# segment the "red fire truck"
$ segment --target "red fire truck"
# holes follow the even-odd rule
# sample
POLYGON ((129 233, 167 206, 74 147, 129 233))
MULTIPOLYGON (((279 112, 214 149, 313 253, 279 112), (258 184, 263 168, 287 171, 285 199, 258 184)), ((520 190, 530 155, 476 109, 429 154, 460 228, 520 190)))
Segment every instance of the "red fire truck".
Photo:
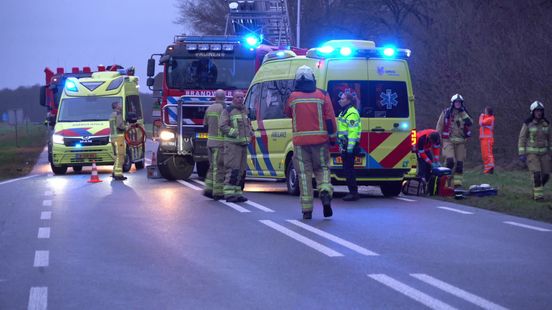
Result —
MULTIPOLYGON (((255 73, 260 66, 265 55, 281 48, 260 44, 263 39, 252 35, 243 37, 237 36, 192 36, 176 35, 173 44, 168 46, 163 54, 153 54, 148 61, 147 73, 148 77, 147 85, 151 88, 154 84, 154 79, 156 62, 154 58, 159 57, 159 65, 163 66, 160 111, 161 119, 153 122, 159 126, 159 147, 157 153, 158 164, 161 175, 169 180, 190 178, 195 165, 199 177, 205 177, 208 167, 206 142, 207 134, 203 124, 204 114, 213 97, 215 90, 222 89, 227 92, 227 104, 231 101, 232 91, 237 90, 246 91, 255 73)), ((306 50, 291 48, 298 54, 305 54, 306 50)))

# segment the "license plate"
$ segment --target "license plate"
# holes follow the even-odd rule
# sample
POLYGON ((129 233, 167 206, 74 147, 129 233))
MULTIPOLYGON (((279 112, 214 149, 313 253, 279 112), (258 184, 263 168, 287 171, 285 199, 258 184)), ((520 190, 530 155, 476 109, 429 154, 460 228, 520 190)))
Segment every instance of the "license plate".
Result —
POLYGON ((201 132, 203 133, 197 133, 196 137, 200 139, 207 139, 208 137, 208 133, 207 133, 201 132))
MULTIPOLYGON (((363 164, 363 157, 357 156, 356 155, 354 165, 357 166, 362 166, 363 164)), ((343 163, 342 157, 340 156, 338 156, 334 158, 334 164, 337 165, 342 165, 343 163)))
POLYGON ((97 154, 95 153, 84 153, 82 154, 76 154, 76 159, 93 159, 97 158, 97 154))

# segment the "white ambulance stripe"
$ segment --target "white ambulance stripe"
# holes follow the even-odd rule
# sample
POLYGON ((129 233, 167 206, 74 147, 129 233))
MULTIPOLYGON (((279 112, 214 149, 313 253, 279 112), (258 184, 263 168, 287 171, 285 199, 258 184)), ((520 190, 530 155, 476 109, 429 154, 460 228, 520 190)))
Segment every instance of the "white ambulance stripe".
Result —
POLYGON ((503 223, 515 226, 521 227, 538 231, 544 232, 548 232, 552 231, 552 230, 543 228, 530 225, 523 224, 515 222, 507 221, 503 222, 503 223))
POLYGON ((177 182, 185 186, 195 190, 198 191, 199 191, 202 189, 190 183, 183 180, 177 180, 177 182))
POLYGON ((248 201, 245 203, 251 206, 256 208, 265 212, 269 212, 270 213, 275 212, 275 211, 271 209, 260 204, 256 203, 252 201, 248 201))
POLYGON ((420 291, 407 285, 392 278, 384 274, 368 274, 369 277, 373 279, 410 298, 432 309, 447 310, 451 310, 455 308, 420 291))
POLYGON ((38 251, 35 251, 35 255, 33 267, 47 267, 49 264, 49 251, 40 250, 36 250, 38 251))
POLYGON ((46 310, 47 308, 48 287, 31 287, 29 297, 28 308, 26 309, 31 310, 46 310))
POLYGON ((411 274, 411 276, 417 279, 426 283, 458 297, 476 305, 484 309, 499 310, 505 310, 508 309, 478 296, 470 293, 447 283, 437 279, 425 274, 411 274))
POLYGON ((462 214, 470 215, 474 214, 473 212, 463 211, 458 209, 452 208, 441 206, 437 207, 437 208, 454 212, 462 214))
POLYGON ((243 213, 247 213, 251 211, 249 210, 244 208, 234 203, 230 203, 225 201, 219 201, 222 203, 234 209, 239 212, 243 213))
POLYGON ((260 220, 260 222, 272 228, 301 243, 305 244, 305 245, 314 249, 330 257, 340 257, 344 255, 334 250, 319 243, 301 235, 270 220, 260 220))
POLYGON ((296 220, 286 220, 289 222, 304 229, 309 231, 334 242, 352 250, 360 254, 367 256, 377 256, 378 254, 348 241, 326 232, 308 225, 296 220))

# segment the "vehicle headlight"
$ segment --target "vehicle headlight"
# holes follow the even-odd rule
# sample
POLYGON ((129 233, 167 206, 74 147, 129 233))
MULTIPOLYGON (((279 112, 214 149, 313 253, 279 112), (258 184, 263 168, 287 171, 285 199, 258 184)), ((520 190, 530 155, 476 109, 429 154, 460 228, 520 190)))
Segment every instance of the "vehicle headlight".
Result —
POLYGON ((161 131, 159 135, 159 138, 164 141, 174 140, 173 139, 175 138, 175 134, 173 132, 169 131, 161 131))
POLYGON ((62 135, 54 134, 52 136, 52 142, 55 144, 64 144, 64 137, 62 135))

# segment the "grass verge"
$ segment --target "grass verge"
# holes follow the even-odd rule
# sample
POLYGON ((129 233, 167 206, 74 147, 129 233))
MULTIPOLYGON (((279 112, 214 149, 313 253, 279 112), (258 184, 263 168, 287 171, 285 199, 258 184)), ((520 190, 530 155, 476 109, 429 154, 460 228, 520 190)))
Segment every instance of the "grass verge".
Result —
POLYGON ((456 200, 452 198, 440 198, 438 199, 452 202, 509 214, 513 215, 552 223, 552 191, 550 187, 550 182, 545 188, 545 200, 542 202, 537 202, 532 199, 532 180, 527 170, 511 170, 507 171, 499 170, 492 175, 488 175, 482 174, 481 170, 471 169, 465 172, 464 179, 464 183, 466 188, 474 184, 481 184, 486 183, 498 189, 498 195, 494 196, 480 197, 468 196, 463 200, 456 200))
POLYGON ((48 136, 48 131, 46 127, 42 125, 30 124, 27 126, 22 126, 18 127, 18 141, 19 147, 16 146, 16 136, 14 127, 4 124, 0 124, 0 180, 10 179, 23 176, 29 173, 35 164, 39 154, 41 153, 47 143, 48 136))

